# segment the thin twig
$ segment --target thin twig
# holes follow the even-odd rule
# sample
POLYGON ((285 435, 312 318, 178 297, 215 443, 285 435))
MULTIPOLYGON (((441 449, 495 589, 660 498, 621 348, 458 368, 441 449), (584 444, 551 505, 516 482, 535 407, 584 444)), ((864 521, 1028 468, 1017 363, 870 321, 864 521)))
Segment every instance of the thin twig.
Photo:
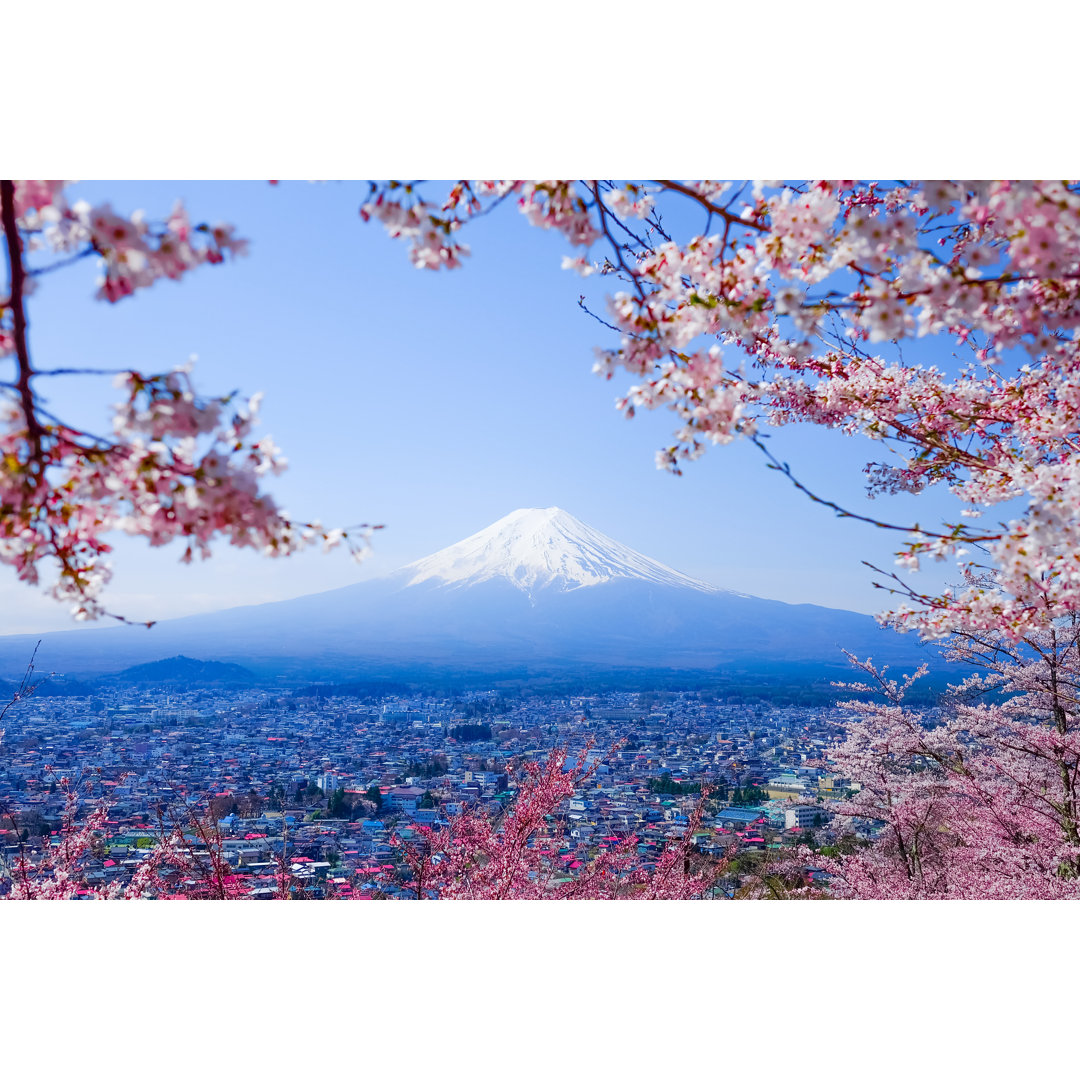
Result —
POLYGON ((787 477, 794 487, 803 493, 814 502, 834 510, 838 517, 861 521, 883 529, 918 534, 923 537, 956 541, 961 541, 972 544, 1001 539, 1004 533, 973 535, 966 533, 941 533, 924 530, 917 525, 900 525, 884 522, 874 518, 847 510, 838 504, 814 493, 794 476, 789 465, 776 458, 761 440, 759 436, 755 435, 748 439, 754 445, 765 455, 769 462, 768 467, 787 477))

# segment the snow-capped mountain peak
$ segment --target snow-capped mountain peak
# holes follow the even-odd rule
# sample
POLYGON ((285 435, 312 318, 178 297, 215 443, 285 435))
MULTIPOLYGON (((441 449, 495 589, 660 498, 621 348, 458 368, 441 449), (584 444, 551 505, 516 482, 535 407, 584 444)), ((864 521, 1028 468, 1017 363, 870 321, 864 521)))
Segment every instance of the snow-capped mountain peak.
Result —
POLYGON ((430 581, 445 586, 461 587, 503 578, 530 597, 537 590, 553 588, 564 592, 620 579, 639 579, 662 585, 708 592, 722 592, 717 587, 687 576, 641 554, 594 529, 558 507, 517 509, 474 535, 399 570, 408 587, 430 581))

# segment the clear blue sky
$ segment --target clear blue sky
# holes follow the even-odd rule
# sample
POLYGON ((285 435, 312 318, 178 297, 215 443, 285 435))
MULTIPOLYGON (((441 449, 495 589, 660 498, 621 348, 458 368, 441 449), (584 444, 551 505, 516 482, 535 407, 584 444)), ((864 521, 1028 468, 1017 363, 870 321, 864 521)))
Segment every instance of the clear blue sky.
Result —
MULTIPOLYGON (((30 307, 32 357, 38 366, 96 366, 163 370, 197 353, 196 380, 203 392, 264 390, 263 427, 287 453, 291 469, 271 487, 294 516, 336 525, 363 521, 384 523, 372 558, 359 567, 341 552, 275 561, 222 545, 204 565, 179 566, 178 551, 118 537, 109 607, 133 618, 161 618, 332 589, 385 572, 464 537, 517 507, 559 505, 604 532, 688 574, 759 596, 873 612, 883 604, 861 559, 891 568, 895 536, 833 517, 765 468, 758 452, 748 445, 718 446, 676 478, 655 469, 653 455, 674 430, 674 417, 662 412, 626 421, 612 405, 631 379, 606 382, 591 373, 592 349, 612 337, 577 308, 577 296, 588 287, 598 309, 605 284, 560 270, 565 240, 529 227, 511 206, 474 224, 467 236, 474 253, 459 272, 417 271, 408 261, 405 246, 356 216, 366 185, 215 182, 94 183, 77 184, 70 198, 109 199, 120 212, 140 208, 159 219, 181 195, 195 220, 230 221, 252 242, 249 258, 194 272, 181 283, 164 282, 114 306, 93 301, 95 270, 92 259, 43 279, 30 307)), ((947 496, 865 501, 860 473, 868 446, 831 432, 789 428, 777 432, 772 446, 811 487, 851 508, 907 522, 957 508, 947 496)), ((6 568, 0 570, 0 633, 34 632, 73 626, 65 610, 18 583, 6 568)), ((98 430, 108 428, 111 380, 82 378, 48 386, 53 411, 98 430)))

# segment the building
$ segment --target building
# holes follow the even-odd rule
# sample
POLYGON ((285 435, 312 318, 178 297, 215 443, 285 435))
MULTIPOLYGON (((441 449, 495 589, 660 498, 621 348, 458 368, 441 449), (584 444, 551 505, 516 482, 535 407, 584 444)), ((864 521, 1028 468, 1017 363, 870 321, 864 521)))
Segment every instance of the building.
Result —
POLYGON ((785 829, 798 828, 802 829, 815 827, 815 819, 818 824, 824 823, 825 817, 824 812, 820 806, 799 805, 785 809, 785 829))
POLYGON ((403 810, 410 813, 416 811, 419 802, 425 794, 425 789, 413 786, 391 787, 384 797, 384 802, 389 808, 403 810))

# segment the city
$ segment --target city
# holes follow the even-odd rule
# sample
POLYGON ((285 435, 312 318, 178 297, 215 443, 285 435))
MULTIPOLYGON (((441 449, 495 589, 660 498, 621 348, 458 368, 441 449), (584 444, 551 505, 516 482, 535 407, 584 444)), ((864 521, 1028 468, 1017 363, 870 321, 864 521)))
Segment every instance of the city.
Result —
MULTIPOLYGON (((741 855, 717 880, 715 895, 736 895, 754 864, 752 853, 834 845, 846 833, 858 840, 873 838, 872 823, 832 829, 829 802, 848 793, 844 779, 829 772, 826 759, 842 709, 724 701, 715 692, 618 692, 584 697, 474 691, 452 698, 428 695, 347 697, 263 689, 127 689, 80 697, 32 697, 9 710, 0 769, 0 850, 10 889, 12 861, 58 845, 69 790, 77 793, 81 817, 94 805, 108 810, 100 840, 80 863, 89 887, 127 882, 167 827, 178 826, 196 854, 207 838, 190 823, 207 822, 242 896, 273 897, 281 866, 288 866, 291 891, 314 898, 410 895, 410 876, 400 844, 417 839, 421 828, 444 829, 461 813, 478 809, 496 819, 515 798, 522 762, 544 760, 556 746, 588 770, 587 778, 559 808, 561 844, 550 886, 554 891, 614 843, 633 837, 645 866, 665 845, 682 839, 699 802, 703 808, 691 844, 704 859, 741 855)), ((826 874, 807 864, 806 884, 827 889, 826 874)))

